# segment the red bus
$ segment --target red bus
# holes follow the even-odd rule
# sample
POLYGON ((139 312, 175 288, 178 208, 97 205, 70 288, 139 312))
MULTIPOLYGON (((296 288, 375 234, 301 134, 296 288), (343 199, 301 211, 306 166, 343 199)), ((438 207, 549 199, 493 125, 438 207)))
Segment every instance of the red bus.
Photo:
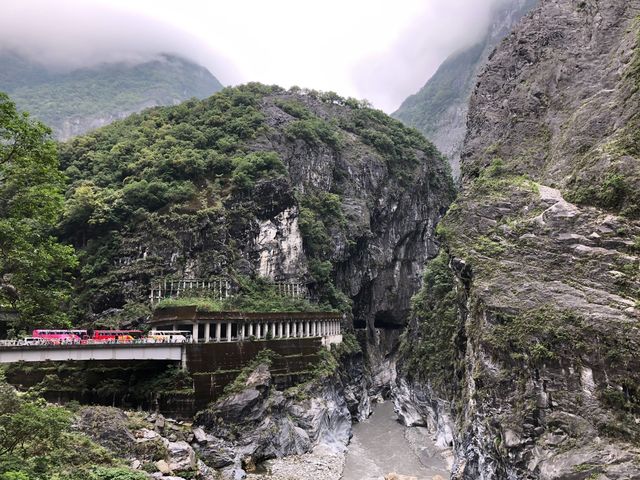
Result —
POLYGON ((33 337, 42 339, 49 343, 59 344, 62 343, 78 343, 87 336, 87 330, 73 330, 51 329, 37 329, 32 332, 33 337))
POLYGON ((91 336, 91 340, 95 342, 129 343, 141 337, 143 333, 141 330, 94 330, 91 336))

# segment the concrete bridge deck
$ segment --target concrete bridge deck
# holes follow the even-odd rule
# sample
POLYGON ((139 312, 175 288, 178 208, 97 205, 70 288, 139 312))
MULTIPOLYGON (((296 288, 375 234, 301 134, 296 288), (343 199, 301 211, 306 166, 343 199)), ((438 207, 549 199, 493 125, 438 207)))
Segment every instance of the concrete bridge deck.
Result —
POLYGON ((0 363, 60 361, 107 360, 151 360, 182 361, 185 357, 185 344, 173 343, 142 343, 138 344, 88 344, 66 345, 36 345, 8 346, 0 347, 0 363))

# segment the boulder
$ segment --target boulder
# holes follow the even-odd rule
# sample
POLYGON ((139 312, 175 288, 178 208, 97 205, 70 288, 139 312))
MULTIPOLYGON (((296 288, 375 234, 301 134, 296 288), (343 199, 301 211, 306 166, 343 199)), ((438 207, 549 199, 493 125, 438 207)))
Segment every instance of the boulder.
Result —
POLYGON ((195 452, 191 446, 185 441, 179 441, 175 442, 169 442, 168 447, 167 445, 169 460, 169 466, 172 471, 178 471, 194 470, 196 467, 196 457, 195 452))
POLYGON ((263 400, 263 396, 261 392, 253 388, 249 388, 215 403, 210 411, 211 416, 224 419, 225 423, 243 423, 262 418, 264 413, 263 400))
POLYGON ((205 444, 197 447, 199 455, 208 466, 218 469, 228 466, 234 463, 234 457, 235 455, 233 449, 221 440, 211 437, 211 439, 207 440, 205 444))
POLYGON ((165 417, 160 414, 158 414, 158 415, 155 422, 155 427, 159 429, 161 429, 165 427, 165 417))
POLYGON ((255 389, 263 392, 269 388, 271 384, 271 374, 268 365, 264 364, 259 364, 256 368, 249 376, 246 382, 246 386, 249 388, 255 388, 255 389))
POLYGON ((197 427, 193 429, 193 435, 196 442, 200 444, 203 444, 207 442, 207 435, 201 427, 197 427))
POLYGON ((160 435, 156 432, 155 431, 144 428, 141 429, 134 432, 134 434, 137 442, 146 441, 160 438, 160 435))
POLYGON ((136 439, 128 427, 128 418, 124 412, 116 408, 108 407, 92 407, 83 407, 79 412, 76 425, 80 431, 86 434, 100 445, 122 456, 129 456, 135 447, 136 439))
POLYGON ((158 471, 162 474, 168 474, 172 473, 169 464, 164 460, 160 460, 154 463, 158 471))

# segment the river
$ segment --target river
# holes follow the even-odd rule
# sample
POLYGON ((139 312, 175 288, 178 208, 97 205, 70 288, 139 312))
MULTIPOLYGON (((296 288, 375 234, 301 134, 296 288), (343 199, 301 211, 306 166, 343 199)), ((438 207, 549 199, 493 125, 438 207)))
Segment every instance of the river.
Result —
POLYGON ((450 478, 444 459, 439 455, 431 438, 424 429, 406 428, 397 421, 392 402, 387 401, 377 406, 371 416, 363 422, 355 424, 353 428, 353 436, 349 445, 342 477, 342 480, 382 480, 386 474, 393 472, 398 474, 416 477, 420 480, 432 480, 434 476, 439 475, 445 479, 450 478))

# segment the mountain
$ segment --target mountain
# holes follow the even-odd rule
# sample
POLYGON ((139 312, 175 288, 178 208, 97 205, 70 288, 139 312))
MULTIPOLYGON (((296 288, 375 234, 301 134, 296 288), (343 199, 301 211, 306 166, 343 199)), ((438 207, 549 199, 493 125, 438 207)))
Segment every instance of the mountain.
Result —
POLYGON ((418 132, 354 99, 343 99, 335 94, 251 84, 224 90, 207 99, 147 110, 61 145, 61 162, 70 181, 62 234, 80 250, 82 276, 77 298, 80 317, 86 320, 114 316, 126 322, 147 316, 151 283, 168 277, 209 279, 222 276, 250 283, 260 278, 305 284, 316 301, 354 315, 356 326, 400 328, 406 320, 412 296, 419 288, 424 261, 437 253, 434 226, 454 197, 454 189, 446 160, 418 132))
POLYGON ((494 9, 492 22, 484 38, 476 44, 453 54, 440 66, 436 72, 417 93, 407 98, 392 116, 419 130, 439 148, 450 160, 454 177, 458 178, 460 152, 466 132, 466 119, 469 101, 477 80, 477 76, 486 63, 490 54, 501 40, 510 33, 514 25, 536 4, 538 0, 509 0, 494 9))
POLYGON ((424 288, 415 300, 414 317, 403 348, 400 410, 429 422, 443 443, 453 446, 457 457, 452 479, 497 478, 542 479, 601 478, 638 478, 640 427, 640 325, 640 22, 640 1, 599 0, 595 1, 543 0, 493 52, 470 100, 467 137, 462 150, 461 192, 438 227, 443 249, 437 261, 428 262, 424 288))
POLYGON ((193 97, 204 98, 220 90, 223 86, 207 69, 188 60, 174 55, 162 54, 153 59, 140 63, 104 63, 94 67, 63 71, 44 66, 14 52, 0 52, 0 91, 6 91, 21 110, 25 110, 51 127, 59 140, 66 140, 152 106, 176 104, 193 97))

